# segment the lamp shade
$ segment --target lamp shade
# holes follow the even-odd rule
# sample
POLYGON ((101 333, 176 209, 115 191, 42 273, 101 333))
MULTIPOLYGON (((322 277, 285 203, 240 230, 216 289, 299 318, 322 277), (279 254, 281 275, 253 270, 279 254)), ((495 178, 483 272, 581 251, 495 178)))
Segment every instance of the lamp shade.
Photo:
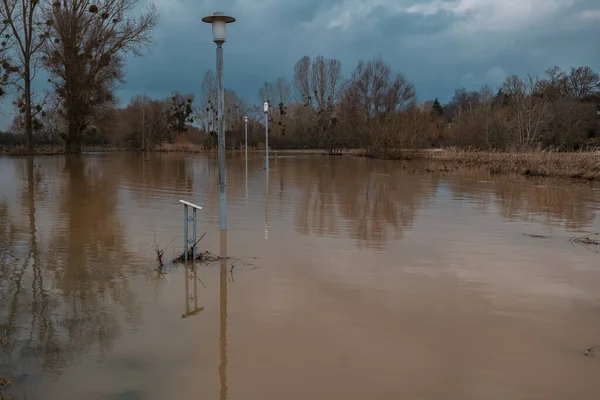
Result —
POLYGON ((203 18, 202 21, 207 23, 211 23, 212 25, 213 40, 218 43, 222 43, 226 41, 226 24, 234 22, 235 18, 225 15, 221 13, 216 13, 214 14, 203 18))
POLYGON ((268 113, 269 109, 269 104, 268 102, 264 102, 264 112, 267 113, 268 113))
POLYGON ((244 122, 248 123, 246 122, 248 122, 248 117, 246 116, 244 116, 244 122))
POLYGON ((226 25, 225 21, 221 20, 217 20, 213 21, 212 26, 213 40, 216 42, 225 42, 226 38, 226 25))

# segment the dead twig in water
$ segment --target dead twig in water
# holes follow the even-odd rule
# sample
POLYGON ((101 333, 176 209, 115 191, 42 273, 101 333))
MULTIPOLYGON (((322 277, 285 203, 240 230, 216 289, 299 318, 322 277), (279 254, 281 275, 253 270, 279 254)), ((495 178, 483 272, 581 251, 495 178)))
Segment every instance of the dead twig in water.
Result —
MULTIPOLYGON (((234 278, 233 271, 236 266, 236 262, 241 262, 244 267, 250 266, 254 266, 254 264, 250 263, 244 261, 244 259, 249 259, 256 260, 259 258, 257 257, 240 257, 242 258, 238 258, 231 262, 231 266, 229 272, 230 272, 231 282, 235 282, 234 278)), ((252 270, 257 269, 259 268, 257 267, 253 268, 252 269, 252 270)))
MULTIPOLYGON (((196 252, 196 261, 207 263, 218 261, 222 258, 213 254, 207 251, 204 252, 196 252)), ((181 263, 185 262, 185 251, 180 255, 172 260, 173 264, 181 263)), ((199 242, 203 239, 207 232, 204 232, 200 238, 191 246, 188 251, 188 255, 192 255, 194 247, 196 247, 199 242)), ((193 258, 193 256, 190 257, 193 258)))
POLYGON ((153 247, 155 251, 156 255, 156 259, 158 266, 159 270, 160 269, 164 268, 164 265, 163 258, 165 250, 172 244, 175 239, 172 239, 167 246, 163 249, 161 249, 156 240, 156 234, 155 229, 153 233, 154 239, 154 245, 153 247))
POLYGON ((600 233, 595 233, 589 234, 583 236, 570 238, 569 242, 577 244, 588 250, 592 251, 596 253, 600 253, 600 240, 591 237, 595 236, 600 239, 600 233))
POLYGON ((548 236, 533 234, 523 233, 523 235, 533 238, 544 239, 549 238, 548 236))
POLYGON ((600 346, 593 346, 585 350, 582 354, 587 357, 590 357, 594 355, 594 350, 600 346))

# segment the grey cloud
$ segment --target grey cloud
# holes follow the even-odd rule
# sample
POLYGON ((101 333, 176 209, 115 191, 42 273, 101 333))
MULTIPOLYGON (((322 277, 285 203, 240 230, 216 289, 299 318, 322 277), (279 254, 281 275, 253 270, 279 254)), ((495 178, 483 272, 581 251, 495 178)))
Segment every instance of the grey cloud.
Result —
POLYGON ((156 4, 161 14, 160 25, 155 34, 156 44, 143 58, 133 58, 128 61, 126 83, 118 92, 124 104, 135 94, 147 93, 156 97, 166 96, 174 90, 199 94, 203 72, 215 65, 215 46, 212 42, 210 26, 201 22, 201 17, 216 11, 230 12, 238 21, 228 27, 228 41, 225 45, 225 74, 226 86, 233 89, 251 101, 258 102, 257 93, 263 82, 281 76, 291 77, 294 63, 304 55, 315 56, 319 54, 341 59, 345 75, 349 74, 359 59, 381 56, 415 83, 422 101, 436 97, 447 101, 455 89, 464 83, 474 89, 486 82, 496 86, 502 78, 498 70, 511 74, 540 73, 554 64, 567 68, 571 65, 589 65, 600 72, 600 56, 597 41, 600 34, 600 19, 591 12, 586 20, 582 13, 600 9, 598 0, 484 0, 450 0, 446 1, 408 0, 157 0, 156 4), (423 10, 436 12, 408 12, 410 6, 427 5, 423 10), (485 17, 493 16, 494 26, 487 26, 485 17), (524 11, 514 9, 507 7, 522 7, 524 11))

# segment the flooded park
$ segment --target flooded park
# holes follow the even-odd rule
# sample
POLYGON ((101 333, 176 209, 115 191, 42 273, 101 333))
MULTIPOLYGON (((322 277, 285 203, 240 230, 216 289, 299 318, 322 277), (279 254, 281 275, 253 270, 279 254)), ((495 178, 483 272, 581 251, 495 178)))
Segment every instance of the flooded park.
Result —
POLYGON ((183 200, 198 204, 198 251, 220 254, 218 161, 214 155, 111 152, 71 156, 0 157, 0 378, 4 379, 3 396, 18 399, 144 399, 187 398, 264 400, 295 399, 598 399, 600 393, 600 246, 596 244, 600 230, 600 189, 598 185, 490 174, 476 169, 450 169, 421 162, 382 161, 350 156, 335 157, 283 152, 272 154, 267 175, 263 155, 251 152, 247 171, 243 154, 227 156, 227 261, 172 263, 183 251, 183 200), (163 267, 157 264, 157 250, 162 253, 163 267))

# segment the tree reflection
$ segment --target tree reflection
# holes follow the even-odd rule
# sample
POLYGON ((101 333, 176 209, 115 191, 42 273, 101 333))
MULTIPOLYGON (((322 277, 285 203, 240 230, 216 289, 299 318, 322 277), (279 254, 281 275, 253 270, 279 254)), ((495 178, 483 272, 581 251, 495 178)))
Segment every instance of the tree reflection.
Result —
POLYGON ((59 201, 59 208, 54 210, 54 201, 46 201, 40 210, 37 202, 48 197, 48 187, 43 185, 44 177, 36 168, 33 158, 27 159, 21 194, 20 210, 26 217, 27 224, 19 224, 12 220, 6 203, 0 207, 0 221, 4 228, 0 230, 1 246, 0 268, 3 288, 0 297, 0 322, 6 337, 1 343, 4 358, 11 373, 37 377, 43 371, 60 372, 72 358, 94 349, 102 352, 110 348, 119 333, 120 318, 134 323, 138 313, 124 269, 132 258, 125 248, 123 233, 118 221, 116 210, 118 175, 109 170, 99 170, 93 162, 88 163, 79 157, 65 159, 64 172, 51 184, 59 186, 52 189, 59 201), (52 232, 40 231, 40 226, 52 226, 52 232), (41 217, 49 220, 40 225, 36 219, 41 217), (46 249, 40 249, 39 242, 50 244, 46 249))
POLYGON ((586 188, 573 186, 548 179, 515 181, 500 177, 490 177, 480 172, 467 170, 461 172, 460 178, 450 179, 448 183, 454 195, 475 199, 484 205, 493 204, 497 207, 500 215, 509 220, 518 220, 542 223, 549 226, 563 226, 568 229, 576 230, 594 224, 596 208, 591 198, 593 194, 586 188), (490 178, 490 182, 483 182, 490 178))
MULTIPOLYGON (((383 248, 391 236, 397 239, 401 237, 403 231, 411 226, 419 209, 435 192, 438 180, 437 176, 417 175, 407 172, 397 164, 340 158, 318 159, 281 160, 275 173, 280 173, 279 182, 288 182, 288 187, 295 183, 300 192, 301 200, 295 212, 295 229, 301 234, 306 235, 310 234, 336 236, 347 234, 356 241, 359 247, 383 248)), ((281 183, 279 197, 284 189, 281 183)))

